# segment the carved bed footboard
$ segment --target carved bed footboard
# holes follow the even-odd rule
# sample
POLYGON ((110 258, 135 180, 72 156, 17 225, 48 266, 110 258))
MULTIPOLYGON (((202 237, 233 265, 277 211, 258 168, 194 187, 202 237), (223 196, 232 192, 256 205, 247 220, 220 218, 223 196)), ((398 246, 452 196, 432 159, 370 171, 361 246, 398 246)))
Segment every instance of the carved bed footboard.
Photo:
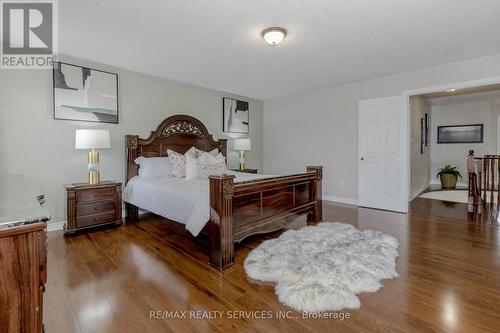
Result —
POLYGON ((210 264, 222 270, 234 263, 234 243, 239 242, 251 235, 266 233, 282 229, 302 215, 307 215, 307 223, 315 223, 322 220, 322 166, 316 166, 307 168, 307 173, 239 183, 234 183, 234 176, 228 175, 210 177, 210 194, 211 218, 207 225, 210 238, 210 264))

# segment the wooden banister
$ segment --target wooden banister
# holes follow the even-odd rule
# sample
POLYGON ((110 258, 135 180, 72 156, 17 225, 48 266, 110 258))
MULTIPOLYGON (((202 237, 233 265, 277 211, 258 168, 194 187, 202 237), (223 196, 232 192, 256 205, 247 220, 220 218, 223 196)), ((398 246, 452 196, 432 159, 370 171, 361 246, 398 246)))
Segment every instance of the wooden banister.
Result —
POLYGON ((469 207, 483 204, 487 201, 488 191, 489 193, 490 202, 494 202, 495 195, 498 197, 500 193, 500 155, 487 154, 482 157, 476 157, 473 150, 470 149, 467 162, 469 190, 468 191, 468 201, 469 207))
POLYGON ((467 160, 468 183, 468 204, 469 206, 478 204, 477 203, 477 186, 478 188, 477 179, 477 175, 475 171, 474 164, 475 157, 474 156, 474 150, 470 150, 469 153, 467 160))

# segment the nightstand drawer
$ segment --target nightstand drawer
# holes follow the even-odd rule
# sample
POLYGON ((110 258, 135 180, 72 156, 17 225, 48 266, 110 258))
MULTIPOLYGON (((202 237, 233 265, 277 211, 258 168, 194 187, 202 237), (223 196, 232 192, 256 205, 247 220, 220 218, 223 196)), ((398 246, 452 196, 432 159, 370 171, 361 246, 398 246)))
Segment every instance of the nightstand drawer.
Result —
POLYGON ((115 194, 115 186, 111 187, 100 188, 90 189, 82 189, 76 191, 76 200, 77 204, 97 202, 98 201, 103 201, 113 199, 115 194))
POLYGON ((76 205, 76 216, 79 217, 90 215, 107 212, 113 211, 114 213, 115 209, 115 201, 113 200, 114 201, 100 202, 92 203, 88 204, 76 205))
POLYGON ((112 181, 103 181, 96 185, 92 185, 87 183, 75 183, 65 185, 67 205, 67 223, 65 229, 65 235, 70 235, 80 230, 84 230, 101 225, 118 225, 122 224, 122 216, 121 183, 112 181))
POLYGON ((112 211, 110 212, 102 213, 98 214, 85 216, 76 218, 76 223, 78 228, 96 225, 104 223, 111 222, 115 221, 115 213, 116 212, 112 211))

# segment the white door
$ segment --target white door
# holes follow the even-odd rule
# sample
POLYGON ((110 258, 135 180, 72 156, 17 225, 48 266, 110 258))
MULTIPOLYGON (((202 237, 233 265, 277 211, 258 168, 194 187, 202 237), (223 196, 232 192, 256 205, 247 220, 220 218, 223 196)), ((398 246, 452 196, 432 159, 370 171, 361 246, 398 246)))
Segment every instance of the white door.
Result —
POLYGON ((403 96, 390 97, 360 101, 359 106, 358 193, 358 201, 360 206, 403 212, 407 212, 408 208, 407 191, 407 158, 406 154, 408 147, 407 139, 408 121, 403 96))

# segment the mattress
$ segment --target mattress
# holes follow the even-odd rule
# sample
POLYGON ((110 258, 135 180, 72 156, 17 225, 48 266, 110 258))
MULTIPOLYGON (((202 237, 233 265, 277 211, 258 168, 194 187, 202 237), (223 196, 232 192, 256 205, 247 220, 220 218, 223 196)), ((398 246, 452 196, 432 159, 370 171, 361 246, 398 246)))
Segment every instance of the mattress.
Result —
MULTIPOLYGON (((134 176, 127 184, 123 192, 123 200, 140 208, 185 225, 186 229, 195 236, 199 234, 210 218, 209 192, 209 181, 200 179, 192 180, 186 180, 185 178, 167 177, 150 177, 150 178, 134 176)), ((227 173, 235 176, 235 183, 267 178, 274 177, 269 175, 261 175, 228 171, 227 173)))

